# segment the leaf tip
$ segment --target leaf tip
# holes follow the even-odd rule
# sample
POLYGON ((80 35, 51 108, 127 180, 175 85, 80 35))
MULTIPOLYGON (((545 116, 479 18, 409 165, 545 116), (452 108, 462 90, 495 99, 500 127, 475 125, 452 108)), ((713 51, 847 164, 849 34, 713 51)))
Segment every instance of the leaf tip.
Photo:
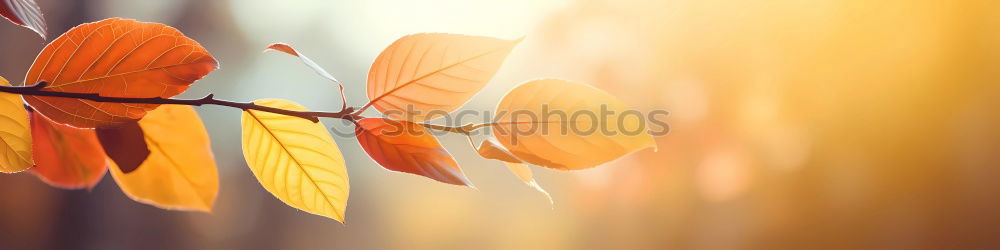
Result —
POLYGON ((467 180, 466 181, 464 184, 466 186, 474 190, 479 191, 478 187, 472 183, 467 180))
POLYGON ((533 180, 528 184, 528 185, 544 195, 550 203, 550 207, 553 211, 554 209, 554 200, 549 192, 548 192, 537 183, 537 181, 533 180))
POLYGON ((340 223, 341 225, 346 226, 345 211, 341 210, 337 211, 334 211, 334 212, 330 214, 324 215, 322 216, 330 218, 340 223))
POLYGON ((454 176, 454 180, 450 181, 445 181, 448 183, 458 185, 466 186, 470 188, 478 190, 478 189, 468 178, 460 168, 457 168, 455 172, 458 172, 453 174, 454 176))
POLYGON ((30 29, 39 35, 43 41, 48 41, 47 30, 48 29, 44 26, 41 26, 36 29, 35 27, 31 27, 28 29, 30 29))
MULTIPOLYGON (((478 190, 478 189, 467 177, 459 168, 454 170, 450 170, 448 176, 437 176, 431 175, 419 174, 434 180, 445 183, 460 186, 465 186, 473 189, 478 190)), ((391 171, 397 171, 395 170, 390 170, 391 171)))
POLYGON ((294 56, 299 56, 298 52, 293 48, 289 45, 284 43, 274 43, 267 46, 267 47, 264 51, 266 52, 271 50, 283 52, 294 56))
POLYGON ((40 36, 40 37, 42 40, 43 41, 48 41, 47 34, 46 36, 46 31, 42 30, 37 30, 33 28, 28 28, 30 29, 40 36))

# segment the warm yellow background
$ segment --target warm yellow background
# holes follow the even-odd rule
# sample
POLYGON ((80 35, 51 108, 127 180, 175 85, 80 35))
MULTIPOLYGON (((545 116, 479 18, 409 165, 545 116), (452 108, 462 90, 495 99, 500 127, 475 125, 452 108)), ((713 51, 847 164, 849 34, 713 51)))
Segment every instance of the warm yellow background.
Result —
MULTIPOLYGON (((204 45, 221 61, 221 69, 196 84, 185 96, 198 97, 210 92, 227 99, 288 98, 314 109, 338 109, 335 88, 287 55, 259 52, 270 42, 290 42, 346 83, 351 104, 363 105, 366 70, 379 51, 401 35, 422 32, 450 32, 513 38, 527 35, 492 82, 466 109, 489 110, 516 83, 542 77, 556 77, 595 84, 640 109, 670 109, 671 134, 658 139, 660 152, 644 151, 600 168, 574 172, 536 171, 540 184, 551 192, 556 204, 552 210, 545 197, 519 182, 501 163, 478 159, 460 136, 443 138, 479 190, 461 188, 382 170, 349 138, 336 138, 346 157, 352 185, 346 225, 287 207, 261 188, 245 165, 239 150, 239 111, 215 107, 199 108, 210 134, 220 168, 221 188, 214 214, 165 211, 130 201, 108 178, 90 192, 51 189, 28 174, 0 175, 0 248, 59 247, 150 249, 301 249, 334 248, 463 249, 677 248, 681 249, 786 248, 995 248, 999 246, 1000 200, 1000 7, 995 1, 791 0, 754 1, 688 0, 594 0, 274 1, 36 0, 43 5, 53 36, 78 23, 119 16, 172 24, 204 45)), ((28 30, 0 22, 0 75, 19 82, 43 43, 28 30)), ((334 121, 327 125, 351 129, 334 121)))

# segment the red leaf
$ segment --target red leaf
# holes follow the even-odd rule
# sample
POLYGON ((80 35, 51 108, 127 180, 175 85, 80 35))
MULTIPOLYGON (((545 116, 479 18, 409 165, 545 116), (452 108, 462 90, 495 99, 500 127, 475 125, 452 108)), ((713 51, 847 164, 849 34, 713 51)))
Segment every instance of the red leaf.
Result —
POLYGON ((442 182, 457 185, 472 186, 450 153, 441 146, 437 139, 420 125, 415 123, 378 118, 365 118, 358 121, 358 125, 356 133, 358 141, 364 149, 375 161, 388 170, 403 172, 424 176, 442 182))
POLYGON ((99 141, 107 156, 125 173, 129 173, 137 169, 147 158, 151 154, 146 142, 144 133, 138 122, 129 122, 121 125, 109 127, 99 127, 95 129, 99 141))
POLYGON ((33 0, 0 0, 0 16, 2 16, 14 23, 32 30, 39 34, 43 39, 47 39, 47 28, 43 16, 37 3, 33 0))
POLYGON ((29 170, 52 186, 71 189, 90 188, 97 184, 105 174, 107 167, 105 157, 94 131, 86 129, 79 129, 55 123, 36 112, 29 112, 33 140, 32 149, 35 166, 29 170))

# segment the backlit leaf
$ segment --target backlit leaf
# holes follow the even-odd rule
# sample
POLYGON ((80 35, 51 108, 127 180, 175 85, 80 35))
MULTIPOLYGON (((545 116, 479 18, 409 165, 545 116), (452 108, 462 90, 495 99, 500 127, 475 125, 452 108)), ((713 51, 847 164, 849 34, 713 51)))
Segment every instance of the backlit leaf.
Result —
POLYGON ((164 105, 152 111, 138 122, 142 137, 148 147, 149 155, 135 171, 126 174, 116 166, 110 167, 111 175, 125 194, 136 201, 167 209, 211 211, 219 189, 219 175, 211 148, 209 136, 200 118, 192 107, 179 105, 164 105))
POLYGON ((95 131, 104 151, 116 168, 126 173, 134 171, 146 160, 150 153, 143 130, 137 122, 128 122, 114 126, 97 127, 95 131))
POLYGON ((545 190, 534 180, 532 170, 521 160, 514 155, 493 139, 489 138, 481 143, 477 151, 483 157, 489 159, 496 159, 504 162, 508 169, 514 174, 523 182, 537 191, 545 195, 550 202, 550 204, 554 203, 550 194, 545 190))
POLYGON ((45 40, 47 36, 47 27, 40 9, 35 0, 0 0, 0 15, 6 18, 10 21, 16 24, 30 29, 40 35, 45 40))
POLYGON ((422 126, 411 122, 391 120, 382 118, 365 118, 358 121, 356 136, 363 149, 380 165, 389 170, 420 175, 442 182, 450 184, 472 186, 450 153, 440 145, 437 139, 422 126))
POLYGON ((91 188, 99 182, 105 174, 108 165, 105 155, 93 129, 80 129, 53 122, 36 112, 30 112, 31 133, 33 136, 32 153, 35 160, 35 166, 29 170, 45 182, 53 186, 68 189, 91 188))
MULTIPOLYGON (((25 77, 25 85, 32 85, 42 81, 50 83, 44 90, 83 93, 98 93, 103 96, 144 98, 153 97, 171 97, 183 92, 194 82, 217 68, 217 62, 203 47, 177 30, 163 24, 139 22, 134 20, 113 18, 97 22, 79 25, 52 41, 37 57, 25 77)), ((81 128, 90 128, 138 120, 158 105, 150 104, 99 103, 87 100, 68 98, 25 96, 25 101, 45 116, 57 122, 81 128)))
POLYGON ((552 79, 544 79, 522 84, 512 90, 502 99, 497 108, 496 126, 492 126, 494 135, 502 145, 520 159, 531 164, 550 168, 568 170, 590 168, 614 160, 627 154, 641 149, 655 146, 652 136, 648 133, 644 118, 636 112, 625 113, 629 107, 615 97, 603 91, 587 85, 552 79), (602 115, 602 109, 612 113, 606 116, 602 115), (565 115, 545 115, 557 112, 565 115))
MULTIPOLYGON (((262 186, 276 197, 290 206, 315 214, 331 218, 343 222, 349 191, 349 182, 344 159, 336 144, 322 123, 317 123, 301 118, 254 110, 243 111, 242 122, 242 140, 243 152, 248 165, 262 186)), ((286 100, 264 99, 253 102, 259 105, 289 110, 306 111, 304 107, 286 100)))
MULTIPOLYGON (((31 167, 33 163, 31 146, 32 136, 29 126, 28 116, 19 94, 0 93, 0 149, 4 152, 0 154, 0 172, 8 173, 21 171, 31 167)), ((6 86, 10 86, 9 82, 0 76, 0 85, 6 86)))
POLYGON ((505 164, 511 172, 515 174, 520 180, 530 187, 543 194, 548 200, 550 204, 554 204, 554 201, 551 195, 537 183, 533 176, 532 170, 526 164, 520 163, 515 163, 505 162, 505 164))
POLYGON ((373 63, 368 75, 367 92, 371 105, 391 119, 419 122, 430 119, 459 108, 481 90, 499 69, 503 61, 512 49, 521 40, 503 40, 494 38, 451 34, 417 34, 403 37, 392 44, 381 53, 373 63), (407 106, 412 105, 412 112, 407 106))
POLYGON ((523 163, 523 161, 519 159, 492 138, 488 138, 482 142, 477 150, 480 155, 481 156, 487 159, 494 159, 506 162, 517 163, 523 163))
POLYGON ((340 82, 333 76, 309 58, 304 55, 300 53, 289 45, 282 43, 276 43, 268 46, 267 48, 273 50, 280 51, 300 58, 301 61, 321 76, 339 84, 340 82))

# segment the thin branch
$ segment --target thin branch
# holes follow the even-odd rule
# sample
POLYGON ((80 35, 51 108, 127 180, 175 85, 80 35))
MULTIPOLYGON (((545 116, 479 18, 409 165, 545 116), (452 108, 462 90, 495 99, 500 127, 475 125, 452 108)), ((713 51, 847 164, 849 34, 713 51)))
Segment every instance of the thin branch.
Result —
MULTIPOLYGON (((231 107, 243 110, 255 110, 303 118, 317 123, 320 118, 333 118, 349 120, 353 122, 362 117, 352 114, 356 108, 344 106, 340 112, 305 111, 294 111, 258 105, 251 102, 237 102, 213 98, 215 94, 209 94, 204 97, 196 99, 179 99, 155 97, 147 98, 109 97, 94 93, 83 93, 63 92, 44 90, 48 83, 40 82, 31 86, 6 86, 0 85, 0 92, 12 93, 31 96, 39 96, 80 99, 98 102, 120 103, 162 104, 185 105, 194 106, 213 105, 231 107)), ((470 124, 454 127, 421 123, 424 128, 468 135, 475 130, 484 127, 490 126, 495 124, 470 124)))
POLYGON ((188 105, 191 106, 214 105, 231 107, 243 110, 255 110, 274 113, 303 118, 317 123, 321 117, 346 119, 350 119, 353 108, 349 107, 345 108, 341 111, 337 112, 299 111, 281 109, 259 105, 249 102, 237 102, 218 99, 214 99, 214 94, 210 94, 204 97, 196 99, 176 99, 155 97, 147 98, 109 97, 94 93, 78 93, 43 90, 48 84, 47 82, 41 82, 32 86, 0 86, 0 92, 14 93, 24 95, 68 98, 81 99, 99 102, 120 103, 163 104, 188 105))
POLYGON ((339 92, 341 97, 342 103, 342 110, 346 109, 348 108, 347 103, 344 86, 338 81, 339 92))
POLYGON ((424 123, 417 123, 428 129, 430 129, 442 131, 462 134, 466 135, 470 135, 476 129, 471 128, 475 125, 470 124, 463 126, 458 126, 456 127, 439 125, 424 123))

